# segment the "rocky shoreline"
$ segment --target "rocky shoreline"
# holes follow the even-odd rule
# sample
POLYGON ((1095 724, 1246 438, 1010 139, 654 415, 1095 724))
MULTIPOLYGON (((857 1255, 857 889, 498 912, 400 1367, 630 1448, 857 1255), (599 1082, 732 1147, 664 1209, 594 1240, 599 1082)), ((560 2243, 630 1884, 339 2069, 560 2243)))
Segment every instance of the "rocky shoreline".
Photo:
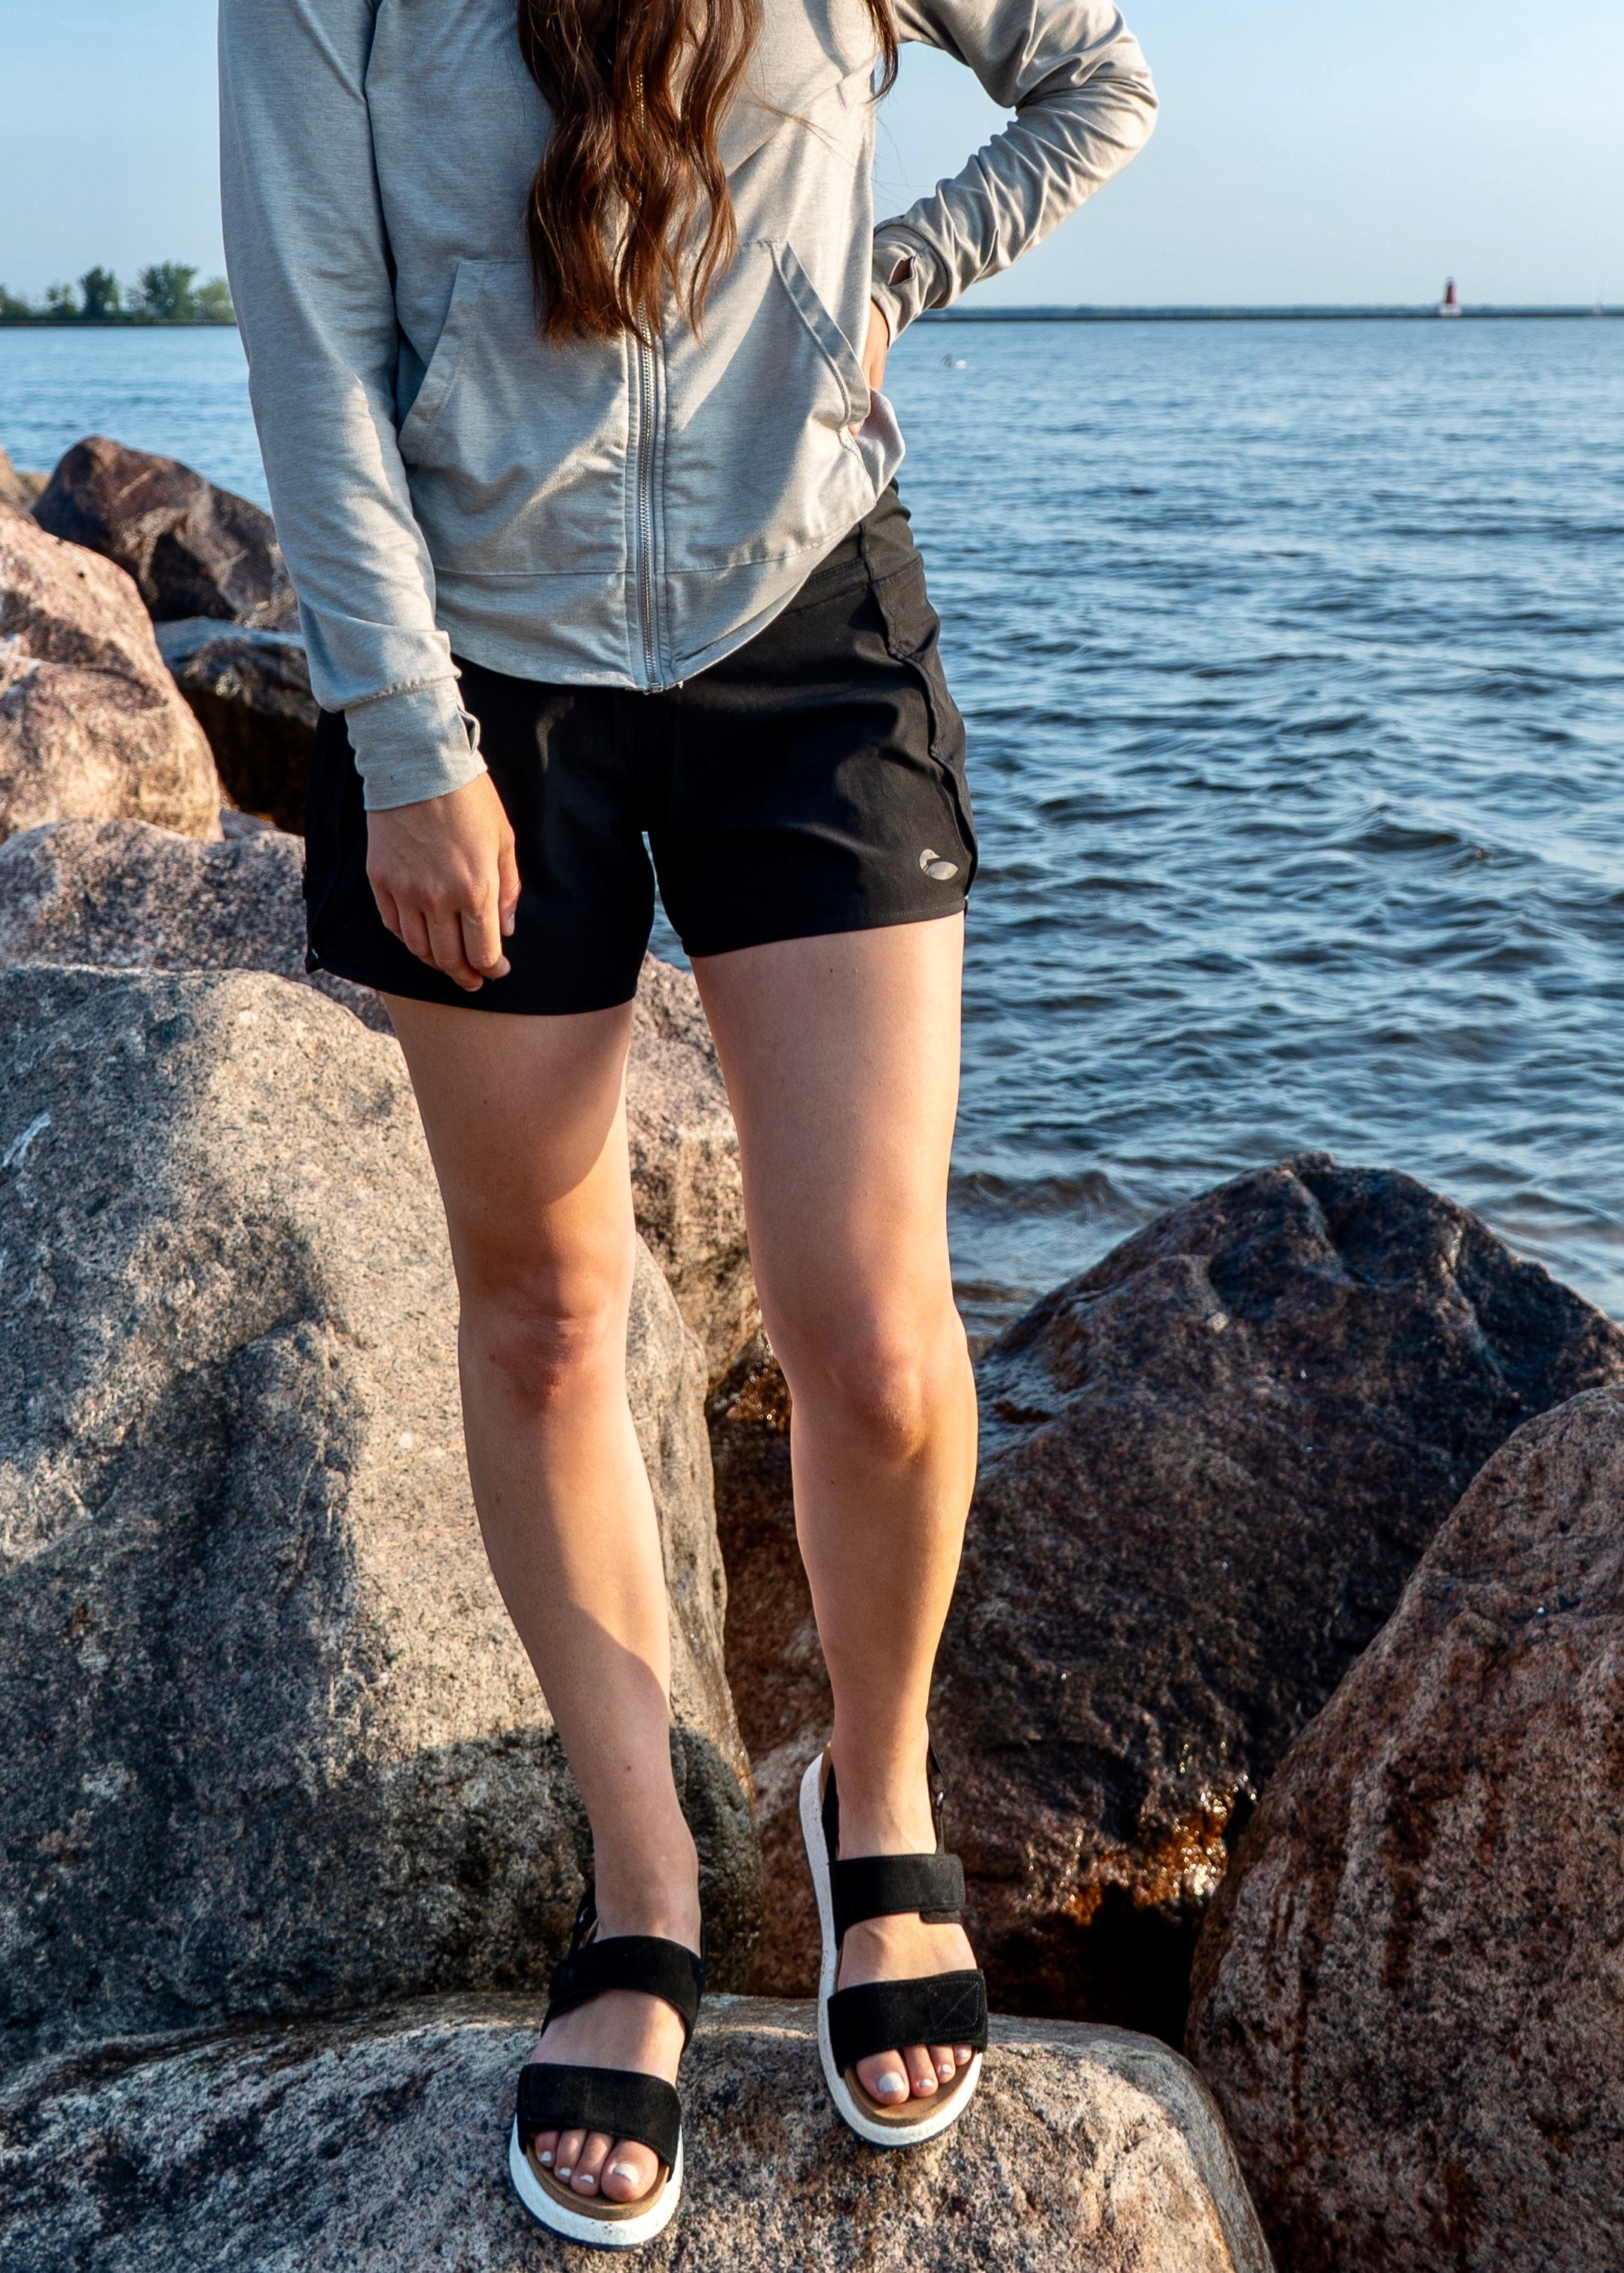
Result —
MULTIPOLYGON (((876 2157, 842 2133, 822 2098, 807 2035, 814 1932, 792 1812, 795 1774, 827 1729, 827 1696, 793 1535, 786 1392, 756 1313, 733 1122, 693 981, 650 958, 635 1016, 629 1121, 641 1257, 628 1356, 632 1402, 665 1538, 677 1676, 675 1759, 701 1848, 718 1983, 693 2065, 691 2197, 658 2262, 711 2269, 1095 2267, 1166 2273, 1600 2273, 1624 2255, 1616 1984, 1624 1800, 1616 1737, 1624 1699, 1624 1330, 1403 1174, 1300 1155, 1187 1202, 1041 1301, 981 1356, 982 1467, 933 1706, 976 1935, 1003 2019, 975 2113, 917 2157, 876 2157)), ((0 466, 0 2260, 25 2273, 71 2265, 524 2267, 564 2262, 504 2194, 503 2097, 581 1886, 586 1830, 555 1736, 483 1564, 459 1447, 451 1280, 435 1191, 398 1050, 372 996, 304 966, 298 823, 314 708, 272 525, 186 468, 90 437, 44 480, 0 466)))

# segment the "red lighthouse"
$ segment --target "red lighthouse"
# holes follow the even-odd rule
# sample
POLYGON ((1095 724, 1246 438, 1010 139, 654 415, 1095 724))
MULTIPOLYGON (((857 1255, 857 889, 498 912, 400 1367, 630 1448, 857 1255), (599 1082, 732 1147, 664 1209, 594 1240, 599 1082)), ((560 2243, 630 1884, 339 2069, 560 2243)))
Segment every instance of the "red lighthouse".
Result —
POLYGON ((1462 311, 1455 281, 1452 276, 1447 281, 1442 299, 1440 304, 1437 311, 1440 317, 1460 317, 1462 311))

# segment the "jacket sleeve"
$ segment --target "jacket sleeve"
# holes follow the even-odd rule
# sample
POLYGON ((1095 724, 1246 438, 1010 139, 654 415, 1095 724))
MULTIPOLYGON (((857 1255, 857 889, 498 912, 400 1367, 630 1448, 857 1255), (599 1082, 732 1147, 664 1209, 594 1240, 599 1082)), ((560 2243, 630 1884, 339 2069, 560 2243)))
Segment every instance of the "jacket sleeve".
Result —
POLYGON ((376 0, 221 0, 220 20, 222 203, 229 278, 249 364, 251 394, 278 535, 298 596, 314 694, 325 709, 344 710, 370 809, 399 806, 455 789, 485 770, 462 710, 448 640, 435 624, 433 568, 414 513, 397 439, 394 401, 398 328, 364 82, 373 33, 376 0))
POLYGON ((1004 270, 1120 170, 1145 143, 1154 124, 1157 97, 1141 50, 1110 0, 897 0, 900 35, 940 48, 970 67, 993 99, 1017 115, 956 176, 875 232, 873 295, 895 337, 925 309, 944 307, 977 281, 1004 270))

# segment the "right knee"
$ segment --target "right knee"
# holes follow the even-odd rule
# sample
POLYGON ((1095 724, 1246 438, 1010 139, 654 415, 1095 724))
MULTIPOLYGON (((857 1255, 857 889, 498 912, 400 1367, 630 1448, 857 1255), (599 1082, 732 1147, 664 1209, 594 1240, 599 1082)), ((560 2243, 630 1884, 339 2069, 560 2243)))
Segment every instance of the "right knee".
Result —
POLYGON ((495 1377, 508 1396, 532 1410, 544 1410, 623 1370, 629 1287, 619 1274, 608 1272, 563 1272, 543 1267, 531 1272, 509 1272, 464 1294, 462 1332, 464 1362, 473 1362, 495 1377))

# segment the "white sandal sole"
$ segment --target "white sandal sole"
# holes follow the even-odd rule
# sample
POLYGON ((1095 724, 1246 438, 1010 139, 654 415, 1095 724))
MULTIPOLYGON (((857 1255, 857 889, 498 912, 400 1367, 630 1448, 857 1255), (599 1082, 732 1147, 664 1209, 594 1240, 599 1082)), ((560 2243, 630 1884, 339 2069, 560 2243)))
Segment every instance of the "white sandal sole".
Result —
POLYGON ((516 2119, 510 2137, 509 2162, 511 2179, 523 2204, 539 2223, 561 2237, 576 2243, 603 2249, 627 2249, 641 2247, 658 2235, 670 2222, 677 2208, 682 2188, 683 2142, 679 2134, 676 2159, 658 2193, 634 2216, 609 2217, 584 2208, 575 2211, 546 2192, 538 2181, 521 2145, 516 2119))
POLYGON ((865 2111, 834 2064, 829 2030, 828 2000, 835 1992, 838 1953, 834 1929, 830 1864, 822 1824, 822 1752, 809 1762, 800 1788, 801 1824, 818 1907, 822 1947, 817 2014, 819 2055, 828 2089, 843 2119, 860 2137, 876 2146, 892 2148, 921 2144, 949 2128, 963 2114, 979 2082, 983 2056, 978 2050, 946 2094, 917 2119, 906 2121, 879 2118, 865 2111))

